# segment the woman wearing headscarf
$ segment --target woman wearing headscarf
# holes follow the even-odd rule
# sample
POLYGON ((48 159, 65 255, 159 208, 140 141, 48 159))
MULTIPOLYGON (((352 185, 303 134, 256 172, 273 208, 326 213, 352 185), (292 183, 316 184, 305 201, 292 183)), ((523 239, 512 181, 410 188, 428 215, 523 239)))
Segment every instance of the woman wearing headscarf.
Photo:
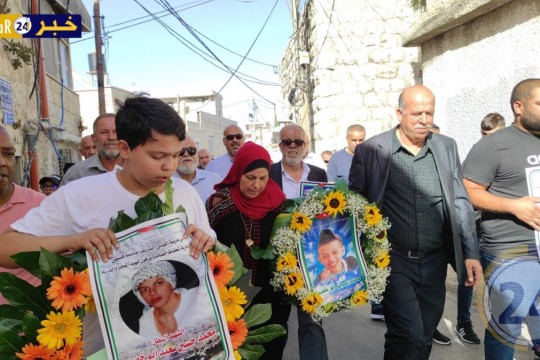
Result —
POLYGON ((196 303, 196 288, 188 289, 177 287, 177 274, 175 268, 170 261, 163 260, 151 263, 138 270, 133 277, 132 290, 135 295, 144 306, 142 315, 139 319, 139 335, 151 339, 166 334, 174 332, 179 329, 186 327, 190 320, 192 311, 196 303))
MULTIPOLYGON (((262 288, 253 300, 252 304, 268 303, 272 304, 272 316, 268 323, 280 324, 287 329, 287 323, 290 311, 290 305, 281 304, 280 295, 274 291, 270 281, 272 277, 271 261, 265 260, 254 260, 250 255, 250 246, 265 248, 269 245, 270 236, 274 221, 278 214, 283 211, 282 205, 285 199, 285 195, 277 184, 269 178, 269 170, 271 162, 269 153, 262 147, 252 142, 246 142, 236 154, 232 167, 223 181, 215 186, 216 193, 210 196, 206 204, 210 222, 210 226, 214 229, 220 242, 228 246, 234 245, 238 251, 243 260, 244 267, 252 271, 252 284, 262 288)), ((261 359, 281 359, 288 335, 284 335, 268 343, 264 344, 265 352, 261 359)))

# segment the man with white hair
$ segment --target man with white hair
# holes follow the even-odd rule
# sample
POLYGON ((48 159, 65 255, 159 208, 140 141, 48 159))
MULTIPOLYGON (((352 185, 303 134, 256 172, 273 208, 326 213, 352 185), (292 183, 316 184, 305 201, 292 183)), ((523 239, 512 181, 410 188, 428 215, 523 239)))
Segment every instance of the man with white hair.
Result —
POLYGON ((222 180, 218 174, 197 168, 198 159, 197 152, 197 147, 195 141, 190 136, 186 136, 185 140, 181 144, 180 156, 177 169, 173 176, 181 178, 191 184, 195 189, 203 201, 204 203, 209 196, 215 192, 214 185, 218 183, 222 180))

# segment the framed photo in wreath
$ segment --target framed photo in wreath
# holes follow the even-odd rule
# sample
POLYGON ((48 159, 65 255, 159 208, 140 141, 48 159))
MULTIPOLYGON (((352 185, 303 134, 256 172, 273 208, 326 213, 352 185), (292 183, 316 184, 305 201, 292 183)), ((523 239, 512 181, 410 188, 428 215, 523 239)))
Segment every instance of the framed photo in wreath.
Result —
POLYGON ((307 284, 308 289, 317 291, 322 297, 324 305, 350 297, 356 291, 367 289, 366 276, 366 266, 359 243, 353 217, 339 214, 334 218, 315 218, 310 229, 304 233, 302 239, 298 244, 298 249, 300 268, 307 284))

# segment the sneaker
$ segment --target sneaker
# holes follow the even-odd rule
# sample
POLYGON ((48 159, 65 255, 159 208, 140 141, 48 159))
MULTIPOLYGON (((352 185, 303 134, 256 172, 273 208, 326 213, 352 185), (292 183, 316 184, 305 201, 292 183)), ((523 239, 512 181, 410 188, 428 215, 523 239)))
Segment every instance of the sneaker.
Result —
POLYGON ((450 345, 452 342, 450 338, 444 335, 437 330, 439 329, 435 329, 432 339, 433 342, 442 345, 450 345))
POLYGON ((371 319, 377 321, 384 321, 385 319, 384 313, 384 309, 382 304, 373 304, 372 306, 371 315, 371 319))
POLYGON ((460 339, 464 342, 472 344, 479 344, 482 342, 481 341, 475 332, 474 333, 472 322, 468 320, 463 322, 459 322, 456 326, 456 332, 460 339))

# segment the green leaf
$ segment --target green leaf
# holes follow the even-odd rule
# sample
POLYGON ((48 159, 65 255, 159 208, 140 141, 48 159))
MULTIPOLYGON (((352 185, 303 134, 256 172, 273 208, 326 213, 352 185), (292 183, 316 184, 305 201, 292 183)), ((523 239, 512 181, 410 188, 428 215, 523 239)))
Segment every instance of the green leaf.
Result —
POLYGON ((238 348, 238 351, 241 356, 242 360, 258 360, 264 353, 264 347, 261 345, 250 345, 245 342, 243 343, 245 344, 238 348))
POLYGON ((40 318, 44 318, 46 315, 50 306, 44 295, 36 288, 23 280, 10 273, 0 273, 0 291, 2 294, 11 305, 25 311, 30 311, 40 318))
POLYGON ((174 213, 173 195, 172 180, 173 179, 169 178, 166 183, 164 193, 165 191, 165 201, 163 205, 163 211, 164 215, 169 215, 174 213))
POLYGON ((20 352, 24 344, 23 340, 18 333, 12 330, 0 326, 0 358, 4 360, 18 359, 15 354, 16 352, 20 352))
POLYGON ((275 235, 275 234, 278 229, 283 227, 288 228, 290 225, 292 218, 292 213, 281 213, 275 219, 271 233, 271 237, 272 239, 275 235))
POLYGON ((227 254, 230 258, 234 265, 233 270, 235 274, 233 278, 231 279, 230 283, 233 284, 243 275, 248 271, 244 268, 242 259, 239 254, 234 245, 231 245, 230 249, 227 252, 227 254))
POLYGON ((278 337, 282 336, 286 334, 286 329, 281 325, 275 324, 271 324, 251 331, 249 331, 245 341, 249 343, 265 343, 270 341, 278 337))
POLYGON ((263 248, 253 246, 250 248, 251 256, 256 260, 264 259, 265 260, 271 260, 275 259, 274 247, 273 247, 270 243, 266 249, 261 249, 263 248))
POLYGON ((137 200, 135 204, 135 211, 137 215, 136 223, 141 223, 153 219, 158 218, 163 216, 163 203, 159 197, 154 191, 150 191, 147 195, 137 200))
POLYGON ((74 263, 74 269, 77 271, 82 271, 88 268, 86 254, 85 250, 81 250, 71 254, 65 255, 63 255, 74 263))
POLYGON ((261 324, 269 320, 272 313, 271 304, 257 304, 248 309, 243 318, 248 328, 261 324))
POLYGON ((349 188, 347 183, 342 179, 340 178, 335 181, 335 190, 345 193, 349 192, 349 188))
POLYGON ((0 327, 2 326, 9 329, 16 331, 18 333, 22 331, 22 321, 24 317, 25 313, 21 311, 12 305, 4 304, 0 306, 0 327))
POLYGON ((38 329, 42 328, 41 321, 34 315, 30 313, 26 313, 23 319, 23 330, 28 342, 33 343, 37 343, 37 341, 38 329))
POLYGON ((15 262, 18 265, 29 272, 33 275, 39 278, 41 277, 41 274, 39 266, 39 261, 40 251, 33 251, 31 252, 24 252, 18 253, 12 256, 12 258, 15 262))
POLYGON ((108 228, 112 230, 112 231, 116 233, 127 229, 135 225, 136 223, 134 219, 129 216, 122 210, 119 210, 116 218, 112 218, 109 224, 108 228))
POLYGON ((41 275, 42 286, 48 288, 54 276, 59 276, 62 269, 74 267, 73 262, 69 259, 51 252, 44 248, 41 248, 39 263, 41 275))
POLYGON ((284 208, 285 206, 284 212, 288 213, 292 213, 293 212, 295 208, 297 203, 298 203, 297 199, 286 199, 284 203, 284 208))

